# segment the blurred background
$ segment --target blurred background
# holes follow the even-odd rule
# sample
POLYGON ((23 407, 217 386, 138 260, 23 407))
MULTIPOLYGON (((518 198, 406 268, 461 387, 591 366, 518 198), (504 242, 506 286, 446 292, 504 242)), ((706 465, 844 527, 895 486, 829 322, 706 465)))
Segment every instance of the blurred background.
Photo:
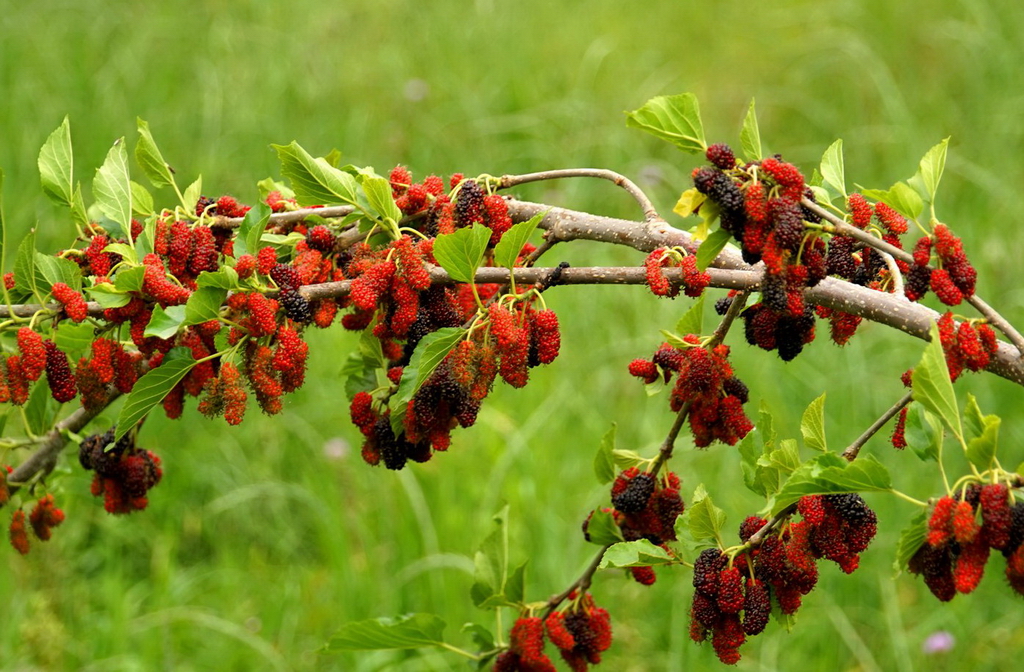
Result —
MULTIPOLYGON (((952 135, 938 206, 979 268, 978 292, 1013 321, 1024 322, 1019 266, 1024 239, 1014 228, 1023 207, 1024 9, 1009 0, 896 3, 872 0, 688 3, 650 0, 634 6, 611 0, 436 3, 389 0, 336 2, 60 2, 9 3, 0 14, 0 164, 6 175, 4 206, 12 241, 35 225, 43 251, 68 244, 71 220, 48 203, 39 187, 36 156, 47 135, 70 114, 77 178, 86 186, 116 137, 135 143, 135 118, 145 118, 183 186, 202 173, 205 193, 255 201, 257 180, 280 174, 270 144, 297 140, 316 156, 339 148, 346 161, 384 171, 401 162, 415 173, 503 174, 566 167, 607 167, 637 179, 672 223, 690 226, 669 213, 697 159, 626 126, 623 114, 656 95, 693 91, 700 97, 708 140, 734 143, 750 99, 756 97, 763 143, 810 172, 833 139, 844 138, 848 181, 881 189, 912 175, 927 148, 952 135)), ((498 385, 473 429, 456 432, 450 452, 396 474, 363 465, 338 374, 354 339, 338 330, 311 333, 311 368, 306 385, 273 420, 251 412, 243 426, 231 430, 190 410, 176 423, 153 415, 140 440, 164 459, 165 477, 142 514, 108 517, 72 458, 55 486, 69 522, 24 559, 8 547, 0 553, 0 666, 4 669, 167 670, 467 670, 452 654, 376 653, 323 656, 316 651, 347 621, 417 611, 440 613, 456 643, 470 645, 459 629, 466 621, 495 624, 468 599, 473 553, 501 505, 509 504, 514 561, 529 558, 527 599, 543 600, 575 579, 594 551, 578 534, 585 513, 608 499, 592 472, 593 453, 614 419, 621 446, 651 455, 672 422, 663 396, 650 399, 625 370, 631 358, 650 355, 688 305, 625 287, 572 287, 545 295, 563 322, 563 355, 521 391, 498 385)), ((892 577, 893 546, 914 508, 891 497, 868 495, 880 518, 879 537, 852 577, 823 562, 819 586, 806 600, 791 634, 774 625, 742 648, 741 670, 1006 670, 1017 666, 1024 649, 1024 609, 1003 581, 1003 559, 995 556, 977 593, 941 606, 913 576, 892 577)), ((819 339, 789 365, 732 337, 736 370, 752 389, 751 414, 763 399, 777 416, 783 436, 797 436, 802 408, 825 390, 828 438, 835 449, 849 442, 900 394, 899 374, 918 360, 921 342, 870 324, 841 352, 819 326, 819 339)), ((691 573, 664 571, 649 589, 613 572, 598 575, 592 592, 611 613, 616 639, 600 670, 715 669, 714 651, 687 641, 691 573)), ((729 513, 729 530, 763 504, 741 486, 737 451, 720 445, 698 453, 683 443, 673 464, 688 500, 700 482, 729 513)), ((568 181, 522 188, 521 197, 619 217, 638 217, 634 202, 606 182, 568 181)), ((974 392, 985 412, 1003 414, 1004 466, 1022 460, 1021 389, 991 375, 967 375, 957 390, 974 392)), ((898 487, 921 500, 939 493, 935 468, 892 450, 882 435, 865 448, 889 464, 898 487)), ((581 242, 557 247, 549 262, 640 264, 640 253, 581 242)))

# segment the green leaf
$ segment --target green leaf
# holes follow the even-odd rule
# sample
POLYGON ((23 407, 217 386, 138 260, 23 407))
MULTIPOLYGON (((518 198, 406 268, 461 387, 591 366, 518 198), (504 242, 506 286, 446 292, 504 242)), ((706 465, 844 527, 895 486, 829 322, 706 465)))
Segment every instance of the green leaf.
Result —
POLYGON ((391 398, 389 405, 391 412, 391 426, 396 436, 402 434, 404 417, 408 403, 449 353, 466 334, 466 330, 458 327, 445 327, 429 334, 419 341, 410 359, 409 364, 404 367, 397 391, 391 398))
POLYGON ((182 204, 186 211, 190 213, 194 213, 197 204, 202 194, 202 176, 200 175, 187 187, 182 196, 182 204))
POLYGON ((860 189, 861 193, 866 197, 881 201, 892 207, 905 216, 911 219, 916 219, 923 210, 923 200, 916 190, 903 182, 897 182, 888 191, 868 189, 860 189))
POLYGON ((632 112, 627 112, 627 126, 641 129, 673 144, 684 151, 691 153, 702 153, 707 148, 697 98, 692 92, 670 96, 660 96, 651 99, 642 107, 632 112))
POLYGON ((103 165, 96 171, 93 182, 93 194, 102 213, 111 220, 121 225, 123 231, 130 231, 131 214, 132 210, 130 178, 127 154, 123 137, 116 141, 109 151, 103 165))
POLYGON ((240 288, 237 271, 233 267, 224 266, 217 272, 202 271, 196 279, 197 288, 218 288, 228 290, 232 290, 240 288))
POLYGON ((614 422, 611 427, 602 439, 594 460, 594 471, 599 483, 604 484, 613 481, 616 476, 615 466, 613 452, 615 447, 616 425, 614 422))
POLYGON ((689 524, 691 536, 698 541, 708 541, 717 542, 720 538, 720 533, 726 521, 726 515, 724 511, 715 505, 702 483, 695 491, 689 513, 689 524))
POLYGON ((603 569, 610 567, 619 568, 654 566, 672 564, 676 561, 665 550, 646 539, 641 539, 636 541, 616 543, 605 551, 598 568, 603 569))
POLYGON ((522 603, 524 598, 525 586, 525 569, 529 562, 528 559, 511 571, 505 584, 504 594, 508 601, 514 603, 522 603))
POLYGON ((37 256, 34 246, 35 238, 35 231, 33 228, 22 240, 19 246, 15 262, 14 270, 16 286, 21 289, 26 290, 34 294, 38 293, 35 263, 37 256))
POLYGON ((908 407, 907 417, 905 425, 905 438, 908 445, 921 460, 938 460, 939 450, 943 438, 942 424, 938 417, 928 411, 919 404, 912 404, 908 407))
POLYGON ((160 366, 149 371, 138 380, 119 414, 114 439, 115 443, 134 427, 153 407, 157 405, 188 372, 196 363, 192 356, 191 351, 185 348, 174 348, 165 357, 160 366))
POLYGON ((90 296, 92 300, 97 302, 102 308, 113 308, 125 306, 130 302, 131 298, 128 294, 120 291, 111 283, 102 283, 102 284, 87 288, 85 290, 90 296))
POLYGON ((81 190, 81 184, 77 183, 72 197, 71 208, 71 213, 73 221, 79 226, 84 227, 90 223, 90 219, 88 216, 81 190))
POLYGON ((33 386, 30 393, 29 399, 24 408, 24 413, 27 429, 37 436, 46 434, 52 427, 53 422, 59 409, 60 404, 54 400, 49 385, 43 380, 39 380, 33 386))
POLYGON ((817 203, 822 205, 831 204, 832 198, 828 190, 820 186, 811 185, 809 188, 813 192, 817 203))
POLYGON ((959 411, 941 343, 937 324, 933 324, 930 331, 930 342, 926 345, 921 359, 915 368, 912 377, 913 399, 938 416, 956 437, 963 437, 959 411))
POLYGON ((341 627, 326 646, 327 652, 357 650, 400 649, 411 649, 444 644, 443 635, 446 624, 441 618, 433 614, 417 613, 394 618, 381 618, 349 623, 341 627))
POLYGON ((68 206, 73 205, 73 193, 72 189, 73 175, 73 156, 70 132, 69 118, 65 116, 60 126, 50 134, 40 151, 37 162, 44 193, 57 205, 68 206))
POLYGON ((624 470, 648 462, 640 454, 632 450, 614 449, 612 452, 616 467, 620 470, 624 470))
POLYGON ((827 444, 824 426, 824 404, 826 395, 822 394, 812 402, 803 413, 800 429, 806 446, 814 450, 827 452, 827 444))
POLYGON ((676 325, 676 333, 685 336, 689 334, 700 335, 703 331, 703 318, 704 310, 705 296, 703 293, 679 320, 676 325))
POLYGON ((503 598, 508 569, 508 531, 507 520, 509 507, 505 505, 492 519, 496 527, 484 540, 474 558, 475 569, 474 584, 471 589, 471 596, 476 606, 480 607, 489 599, 493 597, 503 598))
POLYGON ((710 234, 707 239, 702 242, 696 253, 697 261, 697 268, 701 271, 706 270, 717 257, 721 251, 733 236, 729 232, 720 228, 710 234))
POLYGON ((200 287, 192 293, 185 305, 184 320, 183 325, 192 325, 218 319, 220 309, 227 295, 227 289, 207 286, 200 287))
POLYGON ((845 184, 845 172, 843 152, 843 143, 842 139, 838 139, 825 151, 820 164, 820 170, 825 183, 833 187, 836 191, 844 196, 847 195, 845 184))
POLYGON ((853 462, 849 462, 834 453, 824 453, 803 464, 792 474, 775 498, 771 513, 775 515, 804 496, 818 494, 835 494, 853 492, 887 491, 892 489, 891 479, 886 467, 871 455, 863 455, 853 462))
POLYGON ((470 228, 462 228, 453 233, 440 235, 435 238, 433 253, 438 262, 448 273, 454 279, 461 282, 472 282, 475 273, 481 262, 491 235, 491 230, 481 224, 475 224, 470 228))
POLYGON ((755 108, 755 100, 752 99, 746 115, 740 135, 742 149, 744 158, 748 161, 756 161, 763 158, 761 142, 755 108))
POLYGON ((673 212, 684 218, 688 217, 696 212, 705 202, 707 198, 705 194, 700 193, 696 188, 690 188, 682 193, 673 209, 673 212))
POLYGON ((130 181, 131 201, 133 211, 143 216, 152 216, 154 214, 154 201, 150 192, 142 185, 134 181, 130 181))
POLYGON ((985 416, 981 411, 976 398, 973 394, 967 392, 967 400, 963 415, 963 419, 965 423, 965 441, 982 435, 985 429, 985 416))
POLYGON ((767 467, 781 475, 783 474, 788 475, 795 471, 800 466, 799 451, 797 443, 795 439, 785 439, 779 442, 778 447, 762 455, 758 460, 758 465, 762 467, 767 467))
POLYGON ((359 346, 359 351, 361 355, 367 362, 375 367, 382 368, 387 368, 388 362, 383 354, 381 342, 373 333, 373 327, 372 325, 363 330, 360 337, 359 346))
POLYGON ((984 430, 981 436, 971 439, 967 445, 966 455, 969 461, 980 470, 990 469, 996 453, 999 427, 1002 419, 995 415, 987 415, 984 419, 984 430))
POLYGON ((592 514, 587 524, 586 530, 589 542, 599 546, 603 546, 617 543, 624 540, 621 530, 615 521, 612 513, 601 509, 595 509, 592 514))
POLYGON ((186 310, 186 306, 171 306, 166 308, 156 305, 153 309, 151 317, 144 332, 144 336, 153 336, 165 339, 174 336, 182 325, 185 318, 186 310))
POLYGON ((921 160, 919 166, 920 173, 925 187, 930 198, 934 201, 935 195, 944 170, 946 160, 948 143, 951 138, 948 137, 930 149, 921 160))
MULTIPOLYGON (((143 284, 145 273, 145 268, 141 266, 137 266, 129 268, 125 268, 117 272, 114 282, 116 289, 123 292, 136 291, 140 291, 143 284)), ((111 246, 107 246, 107 250, 111 246)))
POLYGON ((271 208, 261 200, 247 212, 240 225, 235 241, 234 255, 238 258, 245 254, 256 255, 260 248, 260 242, 272 213, 271 208))
POLYGON ((392 188, 387 178, 378 176, 364 179, 362 183, 363 190, 370 205, 385 222, 389 221, 395 224, 395 229, 397 232, 397 223, 404 217, 401 211, 396 205, 392 195, 392 188))
POLYGON ((76 355, 81 353, 90 348, 95 339, 94 326, 87 321, 79 324, 64 321, 54 333, 54 341, 59 349, 67 354, 73 362, 76 355))
POLYGON ((353 176, 332 166, 323 158, 315 159, 294 141, 288 145, 271 145, 277 152, 281 165, 282 174, 291 180, 297 201, 301 205, 328 205, 340 203, 358 205, 357 196, 358 183, 353 176))
POLYGON ((536 215, 527 221, 517 223, 504 233, 501 239, 494 248, 494 259, 497 266, 513 269, 517 259, 527 241, 549 210, 536 215))
MULTIPOLYGON (((138 259, 136 251, 131 247, 124 243, 111 243, 106 246, 103 251, 120 255, 127 261, 132 264, 138 263, 138 259)), ((141 289, 141 284, 139 288, 141 289)))
POLYGON ((917 551, 926 541, 928 530, 927 522, 928 516, 927 510, 923 509, 913 517, 908 525, 902 531, 898 542, 894 564, 894 570, 897 576, 906 568, 910 560, 917 551))
POLYGON ((139 137, 135 149, 135 159, 154 187, 170 186, 174 184, 174 178, 169 166, 164 159, 151 134, 148 123, 141 118, 137 118, 137 126, 139 137))
POLYGON ((55 257, 36 252, 35 265, 37 277, 37 286, 48 292, 52 285, 62 281, 76 291, 81 291, 82 280, 81 269, 77 264, 69 259, 55 257))
POLYGON ((257 183, 260 201, 265 201, 271 192, 278 191, 284 199, 290 199, 295 197, 294 192, 283 182, 277 181, 270 177, 267 177, 257 183))

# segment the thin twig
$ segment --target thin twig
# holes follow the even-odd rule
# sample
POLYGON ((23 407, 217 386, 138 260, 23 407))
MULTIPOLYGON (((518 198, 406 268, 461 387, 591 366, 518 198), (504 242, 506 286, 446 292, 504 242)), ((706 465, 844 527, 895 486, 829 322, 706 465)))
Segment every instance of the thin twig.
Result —
POLYGON ((591 177, 609 180, 629 193, 640 206, 643 212, 645 222, 649 222, 663 219, 658 213, 654 205, 644 192, 633 182, 621 174, 605 169, 578 168, 543 171, 519 175, 502 175, 499 188, 508 188, 531 182, 578 177, 591 177))
POLYGON ((566 599, 576 590, 584 592, 588 589, 604 555, 604 554, 612 545, 606 545, 601 548, 581 575, 570 586, 560 593, 552 597, 548 600, 546 609, 544 615, 544 619, 549 615, 566 599))
POLYGON ((864 444, 883 426, 896 415, 912 401, 912 390, 908 390, 893 406, 888 409, 865 430, 863 434, 859 437, 848 447, 844 451, 841 456, 851 462, 856 458, 864 444))
POLYGON ((893 281, 893 294, 897 296, 905 296, 904 285, 904 279, 901 273, 894 257, 888 253, 876 250, 880 257, 885 261, 891 277, 893 281))

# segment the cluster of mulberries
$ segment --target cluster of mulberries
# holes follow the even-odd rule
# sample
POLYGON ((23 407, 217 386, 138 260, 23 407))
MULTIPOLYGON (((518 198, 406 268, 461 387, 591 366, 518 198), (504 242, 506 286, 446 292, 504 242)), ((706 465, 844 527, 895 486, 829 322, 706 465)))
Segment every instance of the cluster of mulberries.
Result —
POLYGON ((81 293, 76 291, 65 283, 61 282, 57 282, 52 285, 51 292, 54 298, 63 305, 63 309, 68 318, 77 323, 84 321, 88 315, 88 308, 84 298, 81 293))
MULTIPOLYGON (((606 510, 612 514, 626 541, 645 539, 668 550, 666 543, 677 539, 675 528, 676 519, 683 513, 685 507, 680 495, 680 478, 673 472, 657 477, 648 472, 641 472, 637 467, 632 467, 618 474, 612 485, 611 494, 613 509, 606 510)), ((652 567, 632 567, 630 571, 634 579, 644 585, 652 585, 657 578, 652 567)), ((583 523, 583 535, 589 540, 588 527, 593 511, 583 523)))
POLYGON ((242 375, 233 362, 222 362, 217 376, 208 379, 204 386, 204 395, 197 407, 200 413, 208 417, 223 416, 229 425, 239 425, 243 419, 248 396, 242 384, 242 375))
POLYGON ((498 373, 507 384, 519 388, 527 385, 530 368, 553 362, 560 350, 560 335, 558 319, 555 313, 548 309, 537 311, 528 304, 520 302, 509 308, 496 300, 488 306, 489 335, 494 345, 495 354, 499 357, 498 373))
POLYGON ((820 305, 815 308, 816 315, 823 319, 829 319, 830 333, 831 338, 836 345, 843 346, 847 344, 849 340, 855 333, 858 327, 862 321, 862 317, 841 311, 832 309, 820 305))
POLYGON ((1024 501, 1014 504, 1010 489, 1002 483, 984 485, 974 484, 954 496, 943 496, 935 502, 928 524, 928 534, 925 542, 916 552, 909 562, 909 571, 922 576, 929 590, 941 601, 950 601, 959 593, 968 594, 977 587, 982 577, 991 549, 1001 551, 1007 559, 1006 576, 1015 592, 1024 595, 1024 511, 1024 501))
POLYGON ((551 612, 545 619, 532 616, 521 616, 513 625, 510 635, 510 648, 495 659, 494 672, 553 672, 556 668, 544 650, 546 639, 554 644, 562 658, 574 672, 585 672, 591 664, 601 663, 601 654, 612 645, 612 632, 609 614, 605 609, 596 606, 590 593, 578 598, 574 594, 570 596, 571 604, 564 610, 551 612))
POLYGON ((777 350, 782 361, 790 361, 802 351, 803 347, 813 341, 815 334, 814 318, 815 308, 812 304, 805 304, 801 301, 794 307, 799 309, 779 312, 763 301, 748 307, 740 314, 744 321, 744 332, 747 342, 768 351, 777 350))
POLYGON ((195 278, 204 271, 212 272, 218 269, 223 246, 212 229, 208 226, 179 220, 173 221, 159 219, 156 224, 153 250, 166 265, 167 270, 181 285, 190 289, 195 289, 195 278))
POLYGON ((937 322, 940 338, 951 380, 956 381, 965 369, 975 372, 982 370, 987 367, 998 346, 997 336, 992 328, 985 323, 972 324, 969 320, 965 320, 957 324, 951 312, 946 312, 937 322))
POLYGON ((859 566, 859 554, 867 548, 877 531, 877 516, 856 493, 833 495, 815 495, 802 497, 798 503, 798 510, 808 528, 808 544, 813 557, 832 560, 847 574, 852 573, 859 566))
POLYGON ((699 643, 710 640, 718 658, 725 664, 735 664, 742 658, 739 649, 748 636, 760 634, 766 627, 771 610, 769 588, 762 579, 749 576, 749 570, 745 555, 738 556, 732 560, 717 548, 703 550, 694 563, 693 585, 695 590, 691 611, 690 638, 699 643))
MULTIPOLYGON (((28 522, 31 527, 36 538, 41 541, 46 541, 50 539, 52 534, 52 528, 59 526, 65 519, 64 511, 56 507, 54 498, 52 494, 47 494, 38 500, 28 517, 28 522)), ((26 517, 24 511, 20 508, 14 511, 9 529, 9 538, 13 547, 23 555, 27 554, 30 549, 30 542, 26 525, 26 517)), ((0 480, 0 486, 6 494, 6 488, 0 480)))
POLYGON ((678 267, 682 269, 682 287, 686 296, 691 297, 698 297, 709 284, 711 279, 709 273, 698 271, 695 254, 680 255, 676 249, 662 248, 657 248, 648 255, 644 262, 646 273, 647 285, 656 296, 676 297, 680 290, 679 284, 672 284, 664 274, 663 269, 667 267, 678 267))
POLYGON ((162 472, 160 459, 152 452, 136 447, 129 434, 114 444, 114 428, 105 433, 89 436, 80 445, 79 460, 82 467, 87 470, 94 470, 95 474, 91 489, 92 494, 97 497, 103 496, 105 510, 112 514, 125 514, 145 509, 148 504, 147 492, 161 480, 162 472))
POLYGON ((728 359, 729 346, 720 345, 710 350, 699 345, 699 338, 691 333, 683 339, 688 347, 677 348, 667 343, 663 344, 650 360, 636 359, 629 365, 629 373, 651 384, 659 377, 659 368, 666 383, 676 374, 677 378, 670 397, 670 407, 673 412, 679 412, 685 404, 690 404, 688 419, 696 447, 705 447, 717 440, 732 446, 754 427, 743 411, 743 405, 749 399, 746 385, 734 375, 728 359))

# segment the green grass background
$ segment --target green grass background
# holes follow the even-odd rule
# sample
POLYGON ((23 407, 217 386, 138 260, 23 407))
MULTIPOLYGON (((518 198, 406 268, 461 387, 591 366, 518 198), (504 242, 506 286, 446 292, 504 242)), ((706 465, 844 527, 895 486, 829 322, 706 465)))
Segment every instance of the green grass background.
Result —
MULTIPOLYGON (((849 181, 877 188, 910 176, 926 149, 951 134, 949 162, 937 203, 979 267, 979 293, 1020 323, 1024 298, 1019 279, 1024 89, 1024 11, 1012 1, 702 3, 649 2, 365 2, 41 2, 9 4, 0 15, 0 165, 6 173, 5 210, 14 241, 35 225, 47 250, 66 245, 71 224, 41 196, 35 162, 39 146, 67 113, 71 118, 78 179, 86 183, 116 137, 134 139, 136 115, 145 118, 184 185, 202 172, 206 193, 254 200, 256 180, 279 173, 269 144, 297 140, 316 155, 338 147, 348 161, 385 170, 401 162, 417 173, 511 173, 572 166, 607 167, 637 178, 667 216, 696 160, 625 126, 623 114, 655 95, 691 91, 699 95, 709 139, 735 142, 749 98, 756 97, 765 144, 810 171, 835 137, 844 138, 849 181)), ((24 559, 8 548, 0 561, 0 665, 5 669, 166 670, 467 670, 455 655, 379 653, 323 656, 316 652, 339 626, 352 620, 417 611, 440 613, 459 644, 464 621, 494 623, 468 600, 472 553, 503 503, 510 504, 514 558, 529 559, 528 598, 545 599, 575 578, 593 553, 578 534, 581 517, 608 497, 592 476, 592 456, 611 419, 618 422, 619 446, 652 453, 672 421, 662 396, 650 400, 624 370, 632 357, 649 355, 688 305, 627 288, 561 288, 547 297, 563 322, 563 355, 521 391, 498 386, 473 429, 457 432, 451 452, 396 474, 362 464, 338 374, 353 339, 342 333, 312 333, 311 375, 278 418, 252 417, 231 431, 190 411, 177 423, 154 417, 141 439, 164 458, 166 476, 143 514, 106 516, 72 458, 67 478, 53 479, 69 522, 24 559)), ((828 564, 790 634, 774 625, 743 647, 742 670, 1005 670, 1017 666, 1024 647, 1024 609, 1002 580, 1003 560, 994 557, 977 593, 941 607, 914 577, 891 578, 892 548, 913 508, 890 497, 868 496, 881 521, 878 540, 853 577, 828 564), (926 656, 921 642, 938 629, 953 633, 957 645, 946 654, 926 656)), ((734 334, 735 367, 752 388, 752 410, 764 399, 793 437, 804 406, 827 389, 828 436, 834 447, 844 446, 900 394, 898 375, 919 357, 920 343, 881 327, 869 326, 843 351, 822 337, 792 364, 750 349, 734 334)), ((665 571, 651 589, 613 573, 598 575, 593 593, 612 614, 616 640, 601 669, 630 671, 716 668, 713 651, 687 641, 690 573, 665 571)), ((735 525, 761 504, 740 485, 737 451, 719 446, 700 453, 683 446, 674 462, 687 494, 704 482, 735 525)), ((633 202, 606 183, 571 181, 523 188, 524 197, 616 216, 638 216, 633 202)), ((1004 466, 1021 461, 1020 389, 991 375, 967 376, 957 389, 977 394, 984 411, 1003 414, 1004 466)), ((880 437, 865 448, 889 464, 900 488, 921 499, 938 493, 935 469, 890 449, 880 437)), ((557 248, 550 262, 640 264, 640 254, 581 242, 557 248)))

